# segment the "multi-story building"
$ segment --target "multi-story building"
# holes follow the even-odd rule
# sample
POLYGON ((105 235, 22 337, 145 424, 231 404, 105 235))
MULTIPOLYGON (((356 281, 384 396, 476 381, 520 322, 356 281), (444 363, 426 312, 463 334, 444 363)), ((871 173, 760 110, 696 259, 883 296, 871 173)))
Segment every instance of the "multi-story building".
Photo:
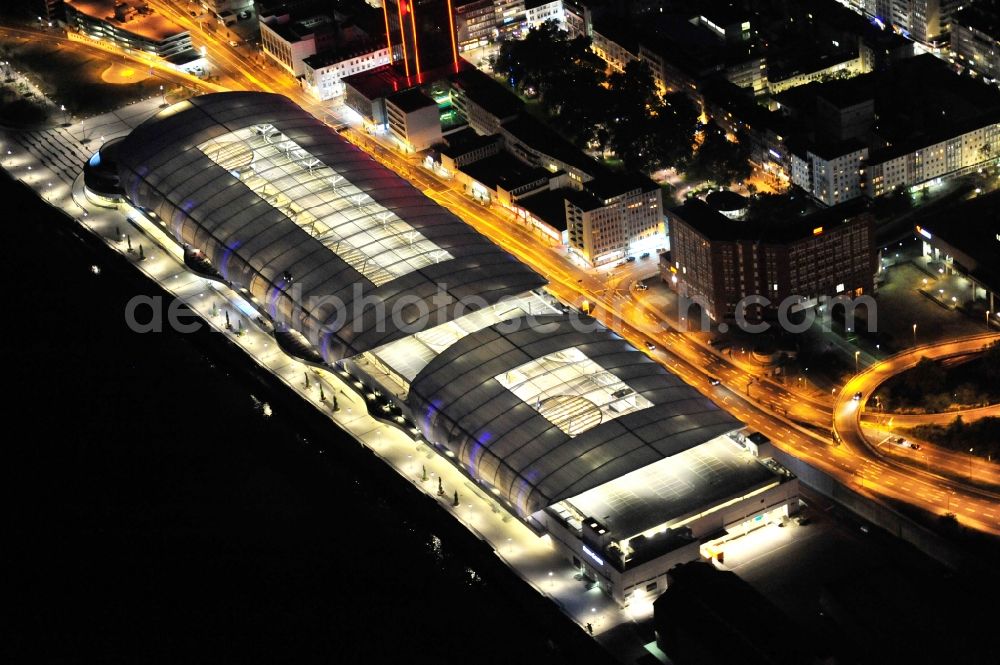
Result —
POLYGON ((306 88, 317 100, 324 101, 340 96, 345 92, 342 80, 346 77, 371 70, 389 64, 390 60, 389 51, 384 40, 380 42, 371 42, 351 48, 327 51, 303 58, 303 81, 306 88))
POLYGON ((422 151, 437 143, 441 142, 442 136, 439 109, 436 101, 415 87, 386 97, 385 105, 390 133, 407 152, 422 151))
POLYGON ((984 125, 979 122, 974 122, 950 129, 948 138, 928 144, 917 142, 918 147, 914 148, 914 143, 885 147, 872 153, 867 165, 865 192, 873 198, 890 192, 899 187, 908 187, 921 184, 938 178, 945 179, 969 173, 985 166, 1000 164, 1000 115, 996 121, 984 125))
POLYGON ((534 29, 546 22, 553 21, 558 24, 559 28, 563 30, 567 29, 566 19, 562 0, 525 0, 525 23, 528 29, 534 29))
POLYGON ((586 182, 581 191, 568 192, 565 199, 569 251, 593 267, 665 248, 666 238, 662 201, 662 191, 656 183, 636 174, 626 175, 609 175, 586 182))
POLYGON ((525 0, 494 0, 496 26, 499 40, 520 39, 526 30, 525 19, 525 13, 526 9, 525 0))
POLYGON ((1000 3, 995 0, 980 0, 980 2, 962 9, 953 16, 951 26, 951 48, 961 63, 975 73, 995 82, 1000 78, 1000 3))
POLYGON ((454 18, 458 50, 462 52, 468 49, 480 47, 489 43, 497 35, 496 20, 496 14, 493 0, 469 0, 471 1, 456 4, 454 8, 454 18))
POLYGON ((315 15, 298 18, 286 11, 261 16, 259 21, 262 47, 265 54, 296 77, 302 76, 305 72, 304 59, 336 46, 337 28, 333 19, 326 15, 315 15))
POLYGON ((640 59, 639 54, 639 43, 633 39, 628 39, 626 35, 618 33, 613 23, 609 22, 600 26, 600 30, 594 29, 591 35, 592 41, 591 48, 597 56, 607 63, 609 67, 621 73, 629 63, 640 59))
POLYGON ((466 120, 471 128, 480 134, 489 135, 497 134, 502 124, 517 117, 523 106, 522 102, 512 93, 488 75, 474 69, 466 69, 450 78, 451 94, 452 102, 459 115, 466 120))
POLYGON ((942 42, 942 37, 948 31, 952 14, 959 6, 959 0, 891 0, 891 21, 907 33, 913 40, 927 44, 936 44, 942 42))
POLYGON ((859 296, 873 292, 876 267, 874 220, 860 201, 826 209, 803 217, 798 214, 798 208, 780 218, 777 214, 766 220, 732 221, 698 199, 691 199, 682 206, 666 212, 671 232, 671 256, 669 262, 661 260, 661 277, 683 296, 700 305, 706 316, 715 321, 735 319, 743 298, 762 295, 769 303, 749 305, 739 311, 748 321, 771 317, 784 301, 793 310, 815 306, 822 297, 859 296))
POLYGON ((67 24, 87 36, 107 42, 124 49, 139 51, 174 61, 194 56, 190 34, 180 26, 155 11, 144 3, 135 2, 131 4, 114 0, 66 0, 65 7, 67 24))
POLYGON ((803 188, 819 201, 828 206, 836 205, 862 195, 864 188, 865 161, 868 156, 868 148, 857 141, 852 140, 830 145, 813 145, 800 155, 793 150, 791 158, 791 182, 803 188))
POLYGON ((593 21, 591 11, 581 0, 563 0, 563 9, 565 20, 567 30, 571 38, 582 36, 591 37, 593 29, 592 25, 593 21))

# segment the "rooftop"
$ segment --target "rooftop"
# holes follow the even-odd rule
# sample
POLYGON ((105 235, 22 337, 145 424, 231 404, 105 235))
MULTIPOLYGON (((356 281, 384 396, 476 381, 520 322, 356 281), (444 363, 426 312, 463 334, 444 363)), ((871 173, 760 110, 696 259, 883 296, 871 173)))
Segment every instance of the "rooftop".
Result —
POLYGON ((439 149, 439 152, 453 158, 490 145, 499 143, 502 139, 497 135, 481 135, 467 127, 447 135, 444 142, 439 149))
POLYGON ((948 209, 946 216, 932 213, 920 218, 920 225, 933 237, 939 238, 949 245, 969 256, 977 264, 973 266, 963 266, 976 278, 996 290, 1000 290, 1000 221, 1000 190, 984 196, 980 196, 948 209))
POLYGON ((656 191, 660 188, 656 183, 643 174, 634 172, 626 173, 609 173, 595 178, 584 185, 587 191, 600 199, 605 201, 637 189, 646 192, 656 191))
POLYGON ((356 90, 368 100, 372 100, 385 97, 395 92, 409 88, 410 84, 406 82, 406 78, 392 65, 385 65, 380 67, 343 78, 342 82, 356 90))
POLYGON ((575 191, 568 188, 561 188, 545 191, 518 199, 517 205, 528 211, 533 215, 559 231, 565 231, 567 227, 566 219, 565 198, 570 191, 575 191))
POLYGON ((652 538, 652 532, 676 527, 694 512, 704 510, 730 498, 779 483, 782 477, 770 470, 728 436, 723 435, 633 471, 567 500, 580 514, 597 519, 609 529, 617 541, 642 534, 652 538))
POLYGON ((410 89, 395 93, 387 97, 387 101, 398 108, 405 113, 411 113, 429 107, 437 108, 437 102, 417 88, 410 88, 410 89))
POLYGON ((542 180, 546 181, 555 175, 546 169, 539 167, 527 165, 505 152, 500 153, 484 158, 460 168, 463 173, 491 189, 495 189, 499 186, 507 191, 542 180))
POLYGON ((833 207, 820 209, 806 214, 800 214, 801 208, 796 200, 780 201, 770 207, 765 214, 743 221, 733 220, 712 209, 708 204, 698 198, 692 198, 679 207, 670 210, 670 217, 679 219, 709 239, 721 241, 756 241, 768 243, 784 243, 816 236, 815 229, 823 228, 829 231, 839 224, 851 223, 862 216, 867 206, 867 200, 860 198, 833 207))
POLYGON ((132 17, 125 21, 119 21, 116 17, 115 6, 121 3, 116 0, 66 0, 66 4, 81 13, 96 19, 102 20, 144 38, 159 41, 187 32, 187 30, 158 13, 154 13, 145 3, 136 2, 126 3, 137 11, 132 17))
POLYGON ((307 57, 303 60, 306 65, 312 69, 319 69, 386 48, 385 39, 380 37, 367 42, 352 44, 346 47, 326 50, 307 57))
POLYGON ((502 124, 502 128, 528 147, 538 151, 594 177, 606 174, 608 170, 596 161, 588 156, 557 134, 550 128, 531 116, 522 114, 517 117, 502 124))
POLYGON ((517 115, 523 107, 523 103, 508 89, 488 75, 474 68, 470 68, 455 74, 452 78, 453 85, 461 89, 469 99, 499 118, 511 118, 517 115))

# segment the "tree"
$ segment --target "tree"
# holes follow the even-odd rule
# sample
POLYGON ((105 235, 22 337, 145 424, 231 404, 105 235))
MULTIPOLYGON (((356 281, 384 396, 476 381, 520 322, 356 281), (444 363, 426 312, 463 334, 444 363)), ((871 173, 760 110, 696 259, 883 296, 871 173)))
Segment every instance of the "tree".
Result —
POLYGON ((628 64, 623 72, 613 74, 609 79, 609 113, 608 128, 610 146, 630 169, 646 172, 680 164, 691 155, 698 114, 694 105, 685 95, 678 93, 660 97, 651 71, 646 63, 634 60, 628 64))
POLYGON ((425 482, 429 479, 428 478, 425 465, 422 465, 421 476, 421 481, 425 482))
POLYGON ((441 477, 439 475, 438 480, 438 496, 443 496, 444 494, 443 486, 441 477))
POLYGON ((146 257, 145 257, 143 245, 140 242, 139 247, 139 251, 138 258, 140 261, 145 260, 146 257))
POLYGON ((452 505, 457 508, 460 504, 458 495, 457 490, 454 493, 454 494, 452 505))
POLYGON ((308 372, 304 372, 305 384, 305 388, 308 389, 310 388, 310 381, 308 372))
POLYGON ((704 138, 685 167, 685 172, 689 179, 700 180, 710 180, 721 186, 744 181, 750 176, 752 171, 749 160, 749 152, 745 141, 736 143, 729 141, 720 129, 710 126, 704 130, 704 138))
POLYGON ((322 382, 320 385, 319 383, 320 391, 320 401, 324 403, 326 399, 324 390, 322 382))

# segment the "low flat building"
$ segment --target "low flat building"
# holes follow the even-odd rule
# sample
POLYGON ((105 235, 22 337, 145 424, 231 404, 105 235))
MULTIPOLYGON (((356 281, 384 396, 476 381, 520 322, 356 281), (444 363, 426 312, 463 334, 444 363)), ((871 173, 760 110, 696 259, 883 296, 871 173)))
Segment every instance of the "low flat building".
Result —
POLYGON ((173 61, 179 61, 189 56, 193 58, 194 53, 190 35, 188 31, 151 8, 144 2, 120 2, 116 0, 66 0, 65 5, 67 24, 86 36, 110 43, 123 49, 143 52, 173 61))
POLYGON ((677 565, 698 560, 719 540, 724 540, 728 533, 740 534, 781 520, 798 510, 798 480, 771 460, 758 459, 728 435, 722 435, 550 506, 545 512, 545 527, 573 562, 622 604, 653 597, 670 588, 669 571, 677 565))
POLYGON ((682 296, 699 305, 708 318, 715 321, 731 321, 739 315, 754 321, 772 317, 783 303, 792 311, 816 306, 823 297, 858 296, 873 293, 877 259, 874 244, 874 217, 866 211, 863 199, 802 216, 797 206, 790 206, 786 212, 770 211, 765 219, 734 221, 720 214, 698 199, 691 199, 683 205, 667 212, 671 233, 671 256, 669 262, 661 261, 661 277, 682 296), (749 295, 767 298, 767 303, 740 305, 749 295))
POLYGON ((481 135, 467 127, 444 136, 444 142, 439 150, 438 159, 441 168, 448 174, 453 174, 464 166, 485 158, 499 154, 502 148, 503 141, 499 135, 481 135))
POLYGON ((530 229, 540 237, 558 244, 568 245, 568 237, 566 219, 565 198, 571 190, 567 188, 559 188, 540 192, 519 198, 510 207, 517 221, 530 229))
POLYGON ((504 137, 506 149, 512 154, 526 163, 541 166, 554 172, 561 170, 566 172, 572 180, 579 185, 606 173, 606 168, 591 158, 536 119, 526 114, 522 114, 503 123, 498 132, 504 137))
POLYGON ((420 152, 442 141, 442 137, 439 107, 436 101, 415 87, 386 97, 385 102, 389 131, 405 152, 420 152))
POLYGON ((981 304, 991 325, 1000 326, 1000 255, 1000 192, 994 192, 985 196, 980 196, 948 209, 947 215, 923 215, 915 231, 923 246, 923 255, 942 263, 947 274, 955 273, 966 277, 972 284, 971 296, 974 301, 981 304))
POLYGON ((540 167, 527 165, 505 152, 496 154, 460 167, 456 174, 456 180, 464 185, 466 192, 481 202, 488 203, 494 202, 509 208, 520 198, 566 185, 568 180, 565 173, 549 171, 540 167))

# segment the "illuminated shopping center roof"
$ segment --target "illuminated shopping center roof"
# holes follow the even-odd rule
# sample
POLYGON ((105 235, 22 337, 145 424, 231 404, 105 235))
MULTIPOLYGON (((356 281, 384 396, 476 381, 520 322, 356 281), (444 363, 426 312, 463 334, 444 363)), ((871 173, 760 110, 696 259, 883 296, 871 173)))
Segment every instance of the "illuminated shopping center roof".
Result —
POLYGON ((161 111, 114 146, 114 159, 125 198, 185 246, 200 251, 214 270, 271 318, 303 334, 331 362, 339 359, 367 400, 392 399, 381 407, 402 424, 408 415, 424 435, 522 518, 552 506, 568 514, 593 510, 629 530, 649 523, 651 514, 673 516, 683 505, 669 504, 671 483, 691 477, 693 486, 711 488, 713 462, 699 446, 741 424, 665 368, 589 317, 569 316, 542 290, 545 280, 283 96, 260 93, 223 93, 196 97, 161 111))
POLYGON ((582 320, 567 316, 543 316, 524 320, 520 326, 492 326, 466 335, 430 361, 412 382, 409 399, 418 423, 429 440, 444 446, 475 476, 526 515, 684 451, 740 426, 739 422, 614 333, 586 319, 589 330, 581 328, 582 320))
POLYGON ((124 193, 135 206, 154 212, 180 242, 201 251, 226 280, 244 289, 275 318, 302 332, 330 360, 351 356, 408 336, 424 312, 436 323, 543 286, 542 278, 283 96, 240 92, 198 96, 167 108, 134 130, 120 145, 118 159, 124 193))
POLYGON ((738 499, 777 485, 781 479, 731 438, 724 435, 617 478, 557 504, 552 508, 578 530, 584 518, 595 517, 619 539, 627 539, 640 535, 651 537, 657 532, 681 527, 689 520, 699 516, 706 506, 716 509, 725 509, 727 500, 738 499))

